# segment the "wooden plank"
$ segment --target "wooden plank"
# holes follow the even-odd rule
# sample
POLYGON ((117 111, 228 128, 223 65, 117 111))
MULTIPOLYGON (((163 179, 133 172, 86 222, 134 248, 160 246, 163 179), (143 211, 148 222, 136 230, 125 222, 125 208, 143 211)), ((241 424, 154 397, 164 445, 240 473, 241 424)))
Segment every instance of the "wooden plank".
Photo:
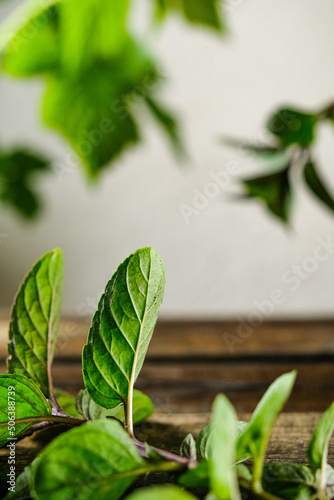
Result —
MULTIPOLYGON (((263 356, 275 354, 277 356, 325 356, 334 355, 334 320, 329 321, 288 321, 266 322, 257 327, 234 321, 159 321, 149 349, 148 357, 180 358, 189 357, 220 357, 263 356)), ((58 358, 70 358, 79 357, 86 342, 90 321, 78 319, 61 322, 59 333, 57 352, 58 358)), ((8 330, 8 321, 2 320, 0 324, 0 360, 5 358, 8 330)))
MULTIPOLYGON (((302 361, 274 362, 257 362, 228 360, 224 362, 212 361, 176 363, 167 360, 156 362, 149 358, 144 365, 136 386, 150 396, 161 411, 184 412, 209 412, 216 393, 224 393, 228 396, 239 411, 252 411, 267 388, 278 376, 293 369, 297 369, 298 375, 294 391, 287 406, 287 411, 324 411, 334 399, 334 364, 327 362, 310 364, 302 361)), ((83 387, 81 360, 66 362, 57 360, 53 367, 54 382, 56 386, 75 394, 83 387)), ((1 364, 0 372, 5 372, 5 365, 1 364)))

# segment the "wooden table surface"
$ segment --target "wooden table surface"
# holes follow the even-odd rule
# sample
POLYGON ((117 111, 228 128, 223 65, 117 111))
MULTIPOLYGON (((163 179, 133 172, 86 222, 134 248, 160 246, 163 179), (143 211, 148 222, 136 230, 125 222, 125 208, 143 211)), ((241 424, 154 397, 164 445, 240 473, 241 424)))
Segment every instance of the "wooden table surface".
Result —
MULTIPOLYGON (((160 321, 157 326, 144 366, 137 383, 136 387, 149 395, 155 404, 156 413, 152 419, 138 430, 140 436, 159 446, 176 450, 184 436, 190 431, 196 435, 208 422, 212 403, 217 393, 225 393, 234 405, 240 418, 247 419, 271 382, 282 373, 295 369, 299 372, 292 396, 276 426, 269 445, 267 458, 275 460, 285 460, 305 462, 305 450, 312 431, 322 412, 334 401, 334 321, 282 322, 266 323, 252 330, 234 322, 166 322, 160 321)), ((53 370, 55 386, 76 394, 83 386, 81 370, 81 350, 86 341, 89 325, 88 321, 68 320, 61 323, 58 345, 53 370)), ((30 461, 43 444, 43 440, 26 439, 21 442, 19 451, 22 465, 30 461)), ((4 372, 8 323, 0 320, 0 372, 4 372)), ((3 449, 0 453, 0 465, 6 460, 3 449)), ((330 447, 330 460, 334 461, 334 446, 330 447)))

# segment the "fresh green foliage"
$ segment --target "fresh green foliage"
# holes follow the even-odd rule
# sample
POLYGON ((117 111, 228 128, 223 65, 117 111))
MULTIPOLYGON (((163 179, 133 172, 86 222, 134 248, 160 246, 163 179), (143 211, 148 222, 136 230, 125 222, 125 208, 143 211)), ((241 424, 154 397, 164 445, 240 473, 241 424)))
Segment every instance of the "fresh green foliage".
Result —
POLYGON ((69 393, 60 389, 56 388, 55 390, 54 388, 54 394, 57 401, 59 405, 66 415, 73 416, 71 417, 79 418, 80 416, 76 408, 76 397, 69 393))
POLYGON ((154 0, 156 3, 156 13, 159 19, 160 18, 164 17, 168 11, 173 11, 173 10, 181 12, 186 18, 186 19, 192 23, 205 25, 215 30, 221 31, 223 28, 222 16, 219 7, 219 2, 216 0, 154 0))
POLYGON ((249 425, 243 434, 238 438, 237 445, 237 459, 240 460, 251 455, 254 463, 253 471, 254 475, 254 486, 256 490, 261 491, 262 489, 261 481, 263 466, 263 460, 268 440, 273 427, 288 398, 292 390, 296 376, 294 371, 283 375, 274 382, 267 391, 256 408, 253 414, 249 425))
MULTIPOLYGON (((0 50, 2 58, 2 71, 16 77, 45 77, 46 89, 43 107, 43 116, 45 124, 61 133, 73 147, 90 178, 94 178, 124 151, 141 141, 141 109, 143 104, 147 105, 154 119, 167 135, 174 149, 179 155, 183 150, 178 125, 173 113, 160 104, 156 96, 163 79, 156 69, 159 65, 138 40, 129 20, 135 2, 128 0, 66 0, 46 0, 41 3, 35 0, 26 0, 0 27, 0 50)), ((31 187, 34 171, 48 168, 46 163, 22 151, 0 158, 0 200, 12 206, 23 215, 31 217, 36 214, 39 206, 38 197, 31 187)), ((205 25, 219 32, 223 27, 222 12, 216 0, 158 0, 156 13, 160 18, 168 11, 181 13, 186 20, 192 23, 205 25)), ((61 180, 73 167, 65 162, 56 166, 57 175, 61 180)), ((152 9, 156 8, 152 0, 152 9)))
POLYGON ((316 141, 317 131, 322 124, 327 121, 333 122, 334 106, 332 105, 316 112, 309 112, 291 108, 282 108, 278 110, 268 119, 266 127, 273 140, 266 144, 256 144, 228 138, 223 141, 227 146, 238 148, 249 155, 253 154, 255 158, 261 158, 265 163, 266 171, 262 175, 242 180, 242 184, 247 198, 255 198, 261 201, 269 211, 285 223, 289 222, 291 214, 291 205, 293 188, 292 184, 293 174, 295 170, 302 168, 304 181, 309 191, 329 209, 334 212, 334 199, 318 171, 316 163, 313 158, 312 149, 316 141))
POLYGON ((197 459, 196 442, 193 436, 189 433, 183 441, 180 448, 180 455, 196 462, 197 459))
POLYGON ((131 102, 136 96, 136 89, 145 94, 147 90, 143 87, 143 81, 148 86, 158 86, 158 78, 153 63, 142 48, 135 42, 129 39, 120 52, 108 61, 101 60, 94 68, 88 67, 80 72, 79 77, 76 73, 70 72, 65 76, 58 72, 49 79, 44 104, 44 120, 50 127, 58 129, 72 144, 90 176, 94 177, 98 175, 100 170, 116 157, 126 146, 139 140, 138 126, 131 111, 131 102), (124 67, 124 60, 128 62, 124 67))
POLYGON ((57 500, 61 498, 71 498, 90 499, 94 494, 94 498, 118 500, 138 475, 142 474, 145 464, 131 440, 119 423, 111 420, 100 420, 89 424, 85 424, 80 427, 69 431, 55 439, 44 451, 33 473, 34 489, 39 500, 57 500))
POLYGON ((0 399, 1 403, 0 418, 0 447, 4 445, 11 438, 17 437, 22 435, 32 426, 32 422, 17 423, 18 420, 31 418, 32 420, 36 417, 47 416, 51 414, 51 408, 44 396, 40 390, 33 381, 21 375, 15 374, 0 374, 0 399), (13 418, 16 421, 14 425, 8 424, 8 422, 13 422, 13 418))
POLYGON ((48 171, 49 167, 46 161, 30 153, 20 150, 7 153, 0 151, 0 200, 6 205, 15 209, 17 213, 29 218, 35 216, 38 212, 40 208, 40 200, 33 186, 34 181, 38 174, 48 171))
MULTIPOLYGON (((196 447, 198 455, 206 460, 210 457, 210 453, 212 436, 212 425, 210 424, 202 429, 196 441, 196 447)), ((238 439, 248 426, 248 423, 241 421, 235 421, 234 426, 235 424, 235 431, 237 435, 238 439)))
MULTIPOLYGON (((85 389, 76 398, 60 389, 52 390, 51 363, 59 314, 59 301, 62 278, 62 256, 59 250, 48 252, 38 261, 22 286, 14 306, 10 332, 12 355, 8 365, 13 371, 24 372, 0 375, 0 446, 6 445, 9 438, 21 438, 36 430, 35 424, 44 428, 59 423, 73 428, 66 432, 60 427, 60 433, 17 478, 15 491, 8 494, 5 500, 66 500, 116 500, 123 498, 131 484, 135 490, 127 500, 192 500, 197 498, 183 489, 204 489, 206 500, 237 500, 244 497, 266 500, 330 500, 334 498, 334 471, 327 462, 328 445, 334 426, 334 404, 327 410, 315 431, 308 448, 309 467, 285 462, 264 464, 264 455, 271 430, 292 389, 296 374, 292 372, 279 377, 270 387, 258 405, 249 424, 238 420, 234 409, 225 396, 219 395, 214 402, 211 423, 203 429, 196 442, 191 433, 185 437, 178 455, 140 441, 135 437, 133 425, 152 415, 153 405, 149 398, 133 387, 142 366, 162 301, 165 281, 164 267, 160 257, 151 247, 136 251, 121 264, 106 288, 94 317, 83 356, 85 389), (136 490, 135 480, 140 476, 152 474, 165 473, 166 482, 175 481, 179 486, 169 484, 136 490), (38 359, 25 364, 28 368, 23 370, 19 359, 29 360, 33 352, 45 356, 45 338, 48 346, 44 364, 38 359), (252 471, 244 464, 236 463, 250 457, 253 461, 252 471), (107 408, 99 406, 98 401, 105 398, 107 408), (15 407, 15 423, 11 422, 15 407)), ((8 489, 6 475, 0 472, 0 480, 8 489)))
POLYGON ((101 406, 108 409, 113 408, 122 403, 126 406, 126 420, 131 432, 132 398, 133 387, 140 371, 152 336, 163 297, 165 282, 165 273, 162 261, 157 252, 150 248, 144 248, 136 252, 125 260, 119 267, 108 284, 100 301, 98 310, 94 316, 87 343, 83 352, 83 372, 85 385, 92 399, 101 406))
POLYGON ((315 126, 317 122, 317 115, 306 113, 295 109, 283 108, 277 111, 269 118, 267 126, 268 130, 278 138, 282 145, 287 146, 285 145, 297 144, 303 146, 307 146, 312 143, 314 138, 315 126))
POLYGON ((218 395, 215 400, 213 407, 212 420, 212 429, 211 450, 209 462, 209 470, 211 490, 218 500, 239 500, 241 498, 237 481, 236 469, 234 467, 236 460, 236 438, 237 436, 235 423, 236 419, 235 411, 233 407, 226 397, 222 395, 218 395))
POLYGON ((10 373, 17 373, 30 378, 39 386, 46 397, 54 398, 50 371, 55 348, 56 337, 60 314, 60 305, 63 275, 63 262, 62 253, 58 248, 46 254, 37 262, 26 278, 17 296, 12 312, 9 335, 8 354, 8 369, 10 373))
MULTIPOLYGON (((108 417, 113 417, 123 422, 125 421, 124 408, 122 404, 114 408, 108 410, 96 404, 90 396, 87 390, 81 390, 78 395, 76 401, 76 407, 78 412, 87 420, 92 420, 92 421, 108 417)), ((133 424, 135 425, 145 420, 153 414, 154 410, 154 405, 148 396, 137 390, 133 390, 133 424)))
POLYGON ((209 488, 209 480, 210 482, 209 473, 209 466, 208 461, 204 460, 199 462, 196 467, 188 470, 182 474, 178 478, 178 483, 186 488, 209 488))
POLYGON ((308 467, 302 465, 286 462, 279 462, 277 463, 269 463, 264 465, 262 481, 264 490, 283 499, 292 500, 298 498, 302 495, 310 499, 315 490, 314 486, 315 480, 314 474, 312 472, 308 467))
POLYGON ((249 179, 244 179, 243 183, 247 190, 248 197, 260 199, 273 214, 285 221, 289 220, 291 201, 291 192, 289 178, 289 171, 287 167, 281 171, 272 173, 249 179))
POLYGON ((320 488, 325 489, 327 482, 327 459, 329 442, 334 431, 334 401, 323 415, 313 434, 307 450, 307 457, 310 465, 316 469, 321 470, 320 481, 320 488))

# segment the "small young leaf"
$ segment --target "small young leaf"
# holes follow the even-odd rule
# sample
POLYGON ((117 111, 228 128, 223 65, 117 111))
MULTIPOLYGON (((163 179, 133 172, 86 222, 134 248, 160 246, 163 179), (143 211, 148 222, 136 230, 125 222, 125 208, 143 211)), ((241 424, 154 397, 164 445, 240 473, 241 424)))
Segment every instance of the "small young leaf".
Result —
POLYGON ((18 437, 25 433, 33 424, 29 422, 23 423, 16 423, 13 427, 9 426, 12 431, 8 430, 7 422, 10 421, 28 418, 32 418, 50 415, 51 409, 47 401, 37 385, 32 381, 21 375, 15 374, 0 374, 0 401, 2 402, 0 412, 0 448, 11 438, 18 437))
POLYGON ((305 181, 312 193, 324 204, 332 211, 334 211, 334 200, 332 196, 327 189, 316 168, 315 164, 310 160, 306 164, 303 172, 305 181))
POLYGON ((45 172, 49 171, 49 167, 48 162, 36 155, 23 150, 17 150, 7 153, 0 154, 0 201, 4 204, 15 209, 18 214, 27 218, 32 218, 37 215, 41 205, 39 198, 35 190, 35 184, 34 180, 39 173, 45 172))
POLYGON ((313 467, 322 471, 320 487, 325 488, 327 483, 327 479, 326 475, 327 471, 327 459, 329 442, 334 430, 334 401, 323 415, 313 434, 307 449, 307 457, 310 465, 313 467))
POLYGON ((314 475, 308 467, 294 463, 282 462, 278 462, 276 463, 268 463, 264 465, 262 481, 264 490, 272 494, 283 498, 290 497, 290 496, 294 490, 296 496, 291 498, 297 498, 300 493, 301 489, 305 491, 306 487, 310 495, 314 492, 313 486, 315 479, 314 475))
POLYGON ((270 132, 271 132, 279 138, 282 144, 287 145, 296 143, 302 146, 306 146, 312 143, 314 139, 314 131, 317 120, 317 116, 309 113, 305 113, 301 111, 288 108, 282 108, 276 112, 269 118, 267 126, 270 132))
POLYGON ((208 462, 204 460, 198 464, 195 468, 188 470, 179 476, 177 482, 181 485, 187 488, 209 488, 209 467, 208 462))
POLYGON ((88 342, 83 351, 83 372, 85 385, 90 395, 95 402, 107 409, 113 408, 123 403, 127 409, 127 422, 131 433, 132 427, 132 396, 133 386, 140 372, 153 332, 163 298, 165 282, 165 272, 162 260, 158 253, 151 248, 144 248, 137 251, 123 262, 107 285, 105 292, 102 296, 89 333, 88 342))
POLYGON ((190 22, 194 23, 198 23, 206 25, 217 30, 222 30, 222 17, 219 11, 219 4, 217 0, 182 0, 183 4, 184 15, 190 22))
POLYGON ((18 373, 32 379, 39 386, 46 397, 53 398, 53 389, 50 371, 54 353, 60 313, 60 307, 63 273, 63 262, 62 253, 58 248, 45 254, 36 264, 25 280, 17 296, 12 312, 9 334, 8 355, 8 369, 10 373, 18 373))
POLYGON ((54 390, 55 396, 59 405, 66 415, 67 415, 71 416, 75 418, 79 418, 81 416, 80 415, 76 409, 76 397, 71 394, 67 392, 57 388, 54 390))
MULTIPOLYGON (((210 444, 211 440, 212 428, 211 423, 201 430, 201 431, 196 441, 196 449, 199 456, 205 459, 208 459, 210 455, 210 444)), ((241 434, 245 431, 249 424, 245 422, 237 420, 235 421, 237 440, 241 434)))
POLYGON ((218 500, 236 500, 241 499, 237 481, 236 470, 234 466, 236 461, 236 428, 235 423, 236 419, 236 415, 233 407, 226 397, 222 395, 218 395, 215 400, 213 407, 212 422, 212 435, 210 443, 211 452, 209 462, 209 470, 211 491, 218 500))
POLYGON ((251 198, 257 198, 264 202, 270 212, 280 218, 283 222, 287 222, 289 218, 291 201, 291 194, 288 168, 286 168, 281 171, 256 177, 255 178, 245 179, 242 181, 247 190, 247 196, 251 198))
POLYGON ((12 76, 23 77, 28 77, 45 74, 50 71, 58 69, 60 64, 61 44, 59 33, 59 14, 56 6, 51 7, 38 13, 28 19, 22 28, 17 31, 12 38, 5 52, 1 66, 4 71, 12 76), (33 33, 33 36, 27 36, 27 33, 33 33))
MULTIPOLYGON (((100 419, 108 417, 113 417, 123 422, 125 418, 124 413, 124 405, 120 405, 112 409, 108 410, 96 404, 90 396, 87 390, 81 390, 78 394, 76 401, 76 406, 77 410, 85 419, 94 421, 100 419)), ((153 414, 154 410, 154 405, 148 396, 137 390, 134 390, 133 395, 133 423, 138 424, 153 414)))
POLYGON ((189 433, 183 441, 180 448, 180 455, 184 457, 188 458, 194 461, 195 462, 197 461, 197 457, 196 444, 194 437, 189 433))
POLYGON ((283 375, 277 379, 269 388, 264 395, 254 412, 248 427, 242 435, 237 439, 237 459, 240 460, 251 455, 254 462, 253 474, 254 472, 254 482, 256 490, 262 490, 262 486, 261 481, 262 475, 264 454, 271 431, 292 390, 296 376, 296 372, 294 371, 283 375))
POLYGON ((174 485, 166 485, 162 486, 155 486, 141 489, 133 493, 124 500, 127 500, 176 500, 196 500, 196 497, 174 485))
POLYGON ((110 420, 99 420, 71 430, 57 437, 43 452, 37 465, 33 472, 34 489, 38 500, 58 500, 62 498, 70 498, 84 500, 95 498, 99 500, 117 500, 121 497, 137 476, 146 472, 145 464, 131 440, 118 422, 110 420))

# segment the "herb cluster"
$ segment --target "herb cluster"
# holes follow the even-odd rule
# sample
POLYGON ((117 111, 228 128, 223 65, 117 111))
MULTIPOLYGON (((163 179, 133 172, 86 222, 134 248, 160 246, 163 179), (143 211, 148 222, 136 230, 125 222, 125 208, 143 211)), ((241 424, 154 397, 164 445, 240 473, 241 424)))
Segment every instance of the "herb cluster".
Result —
POLYGON ((185 437, 179 456, 135 439, 134 425, 152 415, 154 409, 149 397, 134 389, 152 336, 164 294, 165 270, 160 255, 150 247, 138 250, 121 264, 107 285, 95 313, 83 353, 83 374, 85 389, 78 394, 75 404, 72 397, 53 387, 51 369, 59 320, 63 265, 62 252, 57 249, 47 253, 34 267, 22 285, 13 307, 8 346, 8 374, 0 374, 0 446, 5 445, 11 437, 21 438, 35 430, 60 422, 72 428, 56 437, 24 471, 17 480, 15 491, 8 494, 6 500, 77 500, 116 500, 122 498, 138 477, 153 473, 168 473, 165 485, 134 490, 126 500, 195 500, 197 487, 207 490, 206 500, 239 500, 243 498, 302 500, 312 499, 325 500, 334 498, 334 471, 327 462, 328 447, 334 426, 334 402, 326 412, 314 432, 307 451, 308 466, 286 462, 264 463, 266 447, 274 424, 293 388, 296 372, 283 374, 270 386, 255 410, 249 423, 238 421, 234 408, 224 395, 217 395, 213 405, 211 423, 202 430, 196 441, 191 434, 185 437), (15 396, 15 426, 10 425, 12 405, 8 405, 8 391, 15 396))

